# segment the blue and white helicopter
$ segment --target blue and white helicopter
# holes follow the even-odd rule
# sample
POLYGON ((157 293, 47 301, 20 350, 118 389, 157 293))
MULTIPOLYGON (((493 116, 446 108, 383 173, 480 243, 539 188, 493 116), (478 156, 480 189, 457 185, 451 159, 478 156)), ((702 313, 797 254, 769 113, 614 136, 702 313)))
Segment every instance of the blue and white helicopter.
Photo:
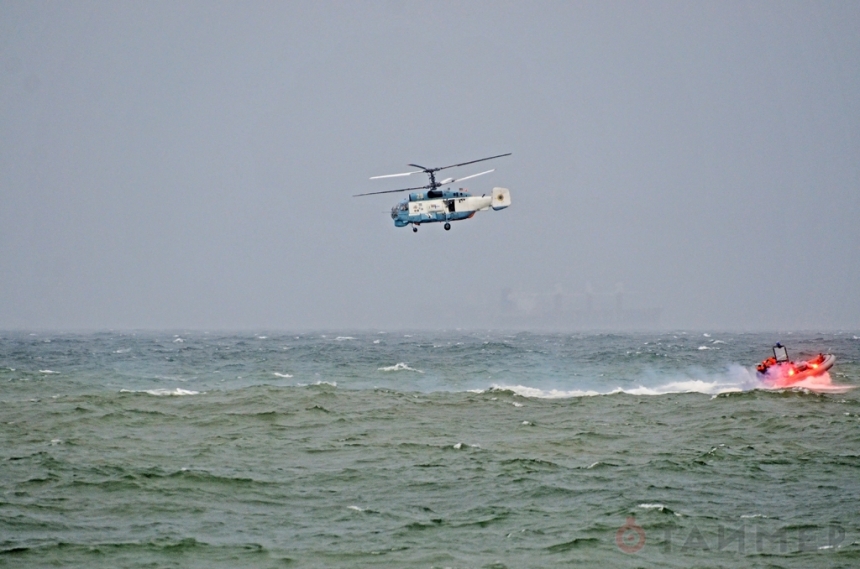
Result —
POLYGON ((359 194, 352 197, 408 191, 412 192, 391 209, 391 216, 396 227, 412 226, 413 232, 417 232, 419 225, 423 223, 444 222, 444 230, 450 230, 452 221, 469 219, 478 211, 484 211, 491 208, 496 211, 503 209, 512 204, 509 189, 498 187, 493 188, 491 195, 473 196, 463 188, 454 191, 449 188, 443 190, 441 187, 493 172, 493 169, 457 179, 449 178, 437 182, 434 174, 438 171, 511 155, 508 153, 443 167, 428 168, 415 164, 408 164, 420 170, 403 173, 370 177, 370 180, 408 176, 419 173, 427 173, 430 178, 430 183, 424 186, 359 194))

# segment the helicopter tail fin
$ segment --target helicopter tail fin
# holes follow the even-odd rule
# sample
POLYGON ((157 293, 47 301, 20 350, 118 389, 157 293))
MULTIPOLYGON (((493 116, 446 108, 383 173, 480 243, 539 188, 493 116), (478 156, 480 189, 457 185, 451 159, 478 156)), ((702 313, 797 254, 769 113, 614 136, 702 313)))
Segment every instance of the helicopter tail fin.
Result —
POLYGON ((492 208, 496 211, 503 209, 511 205, 511 199, 510 192, 507 188, 495 187, 494 186, 492 194, 492 208))

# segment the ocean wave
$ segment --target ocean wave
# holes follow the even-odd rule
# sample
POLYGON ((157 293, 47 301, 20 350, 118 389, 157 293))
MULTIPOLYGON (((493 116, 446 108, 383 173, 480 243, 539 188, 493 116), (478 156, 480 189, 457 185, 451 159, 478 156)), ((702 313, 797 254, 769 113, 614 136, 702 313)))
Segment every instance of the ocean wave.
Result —
MULTIPOLYGON (((324 386, 337 387, 337 382, 332 382, 321 380, 309 385, 317 386, 324 386)), ((308 387, 309 384, 301 383, 297 383, 296 386, 299 387, 308 387)))
POLYGON ((175 396, 196 395, 201 393, 197 391, 181 389, 182 388, 176 388, 172 390, 168 389, 160 388, 159 389, 143 390, 137 390, 121 389, 119 393, 144 393, 157 396, 175 396))
POLYGON ((642 503, 637 506, 638 508, 645 509, 654 509, 662 511, 662 510, 666 509, 666 506, 662 504, 656 503, 642 503))
POLYGON ((546 390, 537 388, 519 385, 502 385, 494 384, 490 391, 507 391, 523 397, 552 399, 557 398, 567 398, 606 395, 619 392, 620 391, 606 392, 602 392, 591 390, 569 390, 569 391, 553 389, 546 390))
POLYGON ((504 385, 494 384, 490 391, 507 391, 523 397, 547 399, 586 397, 621 394, 654 396, 683 393, 699 393, 715 396, 725 394, 748 392, 757 390, 774 392, 793 391, 822 394, 841 394, 857 388, 853 385, 834 384, 829 374, 806 379, 788 386, 768 384, 757 379, 753 370, 734 364, 725 374, 708 377, 704 379, 688 378, 681 378, 654 385, 640 385, 636 387, 617 387, 605 390, 589 389, 550 389, 521 385, 504 385))
POLYGON ((294 376, 293 375, 285 373, 273 372, 273 375, 278 377, 285 378, 291 378, 294 376))
POLYGON ((642 386, 627 388, 618 387, 609 390, 579 389, 568 390, 554 389, 548 389, 519 385, 502 385, 494 384, 491 389, 495 391, 508 391, 520 396, 531 398, 550 399, 585 397, 605 395, 613 395, 622 393, 632 395, 663 395, 679 393, 699 393, 711 395, 746 391, 754 387, 747 383, 739 381, 729 382, 717 380, 709 381, 694 379, 684 379, 686 380, 673 381, 652 387, 642 386))
POLYGON ((416 369, 409 366, 405 363, 401 362, 391 366, 378 368, 378 371, 410 371, 420 373, 424 373, 422 370, 416 369))
MULTIPOLYGON (((166 551, 171 555, 180 555, 205 552, 233 560, 247 558, 251 563, 238 563, 244 565, 254 565, 253 560, 267 551, 265 547, 256 543, 222 544, 212 544, 200 541, 190 537, 180 538, 157 537, 144 541, 137 540, 121 541, 104 541, 79 543, 64 541, 52 542, 33 545, 8 547, 5 543, 0 549, 0 556, 15 555, 16 559, 23 560, 34 558, 30 566, 36 566, 46 555, 52 558, 62 553, 61 559, 83 559, 87 562, 75 563, 62 563, 63 566, 77 565, 84 566, 93 566, 93 555, 97 560, 102 556, 117 555, 163 555, 166 551)), ((284 557, 283 562, 290 563, 291 559, 284 557)), ((148 565, 158 565, 154 562, 148 565)), ((103 565, 98 561, 97 566, 103 565)))
POLYGON ((673 514, 678 517, 682 517, 682 515, 672 510, 663 504, 659 503, 643 503, 636 506, 639 508, 649 510, 654 510, 661 513, 673 514))
POLYGON ((713 395, 725 393, 740 392, 745 391, 744 385, 731 383, 721 383, 720 381, 688 380, 672 382, 652 388, 642 386, 634 389, 621 390, 622 392, 634 395, 660 395, 676 393, 699 393, 713 395))

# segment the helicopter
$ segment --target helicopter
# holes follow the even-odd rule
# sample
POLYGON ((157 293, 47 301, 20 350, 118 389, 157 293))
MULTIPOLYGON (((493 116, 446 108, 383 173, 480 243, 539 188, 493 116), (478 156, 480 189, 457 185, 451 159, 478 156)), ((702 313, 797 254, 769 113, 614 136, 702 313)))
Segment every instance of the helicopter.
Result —
POLYGON ((470 219, 478 211, 484 211, 492 208, 495 212, 511 205, 510 191, 506 188, 495 187, 490 195, 474 196, 463 188, 457 190, 441 189, 442 187, 493 172, 493 169, 460 178, 447 178, 440 181, 436 181, 436 172, 447 169, 512 155, 507 153, 499 155, 442 167, 428 168, 415 164, 408 165, 420 169, 409 172, 371 177, 370 180, 401 177, 422 173, 429 175, 430 183, 423 186, 358 194, 353 197, 410 191, 410 194, 391 209, 391 216, 396 227, 412 226, 413 232, 417 232, 421 223, 444 222, 444 230, 450 230, 452 221, 470 219))

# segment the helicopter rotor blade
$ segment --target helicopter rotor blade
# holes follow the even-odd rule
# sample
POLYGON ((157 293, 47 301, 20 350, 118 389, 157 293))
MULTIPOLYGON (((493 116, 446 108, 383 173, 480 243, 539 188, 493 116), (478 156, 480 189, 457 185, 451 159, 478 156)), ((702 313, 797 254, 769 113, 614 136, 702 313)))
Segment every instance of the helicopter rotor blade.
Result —
POLYGON ((381 191, 365 193, 353 195, 352 197, 359 197, 363 196, 380 194, 395 193, 407 191, 427 189, 431 188, 430 184, 425 186, 409 188, 381 191))
POLYGON ((495 170, 493 169, 475 174, 461 178, 455 179, 450 179, 450 181, 446 183, 448 184, 458 182, 476 177, 493 172, 495 170))
MULTIPOLYGON (((508 153, 499 155, 480 159, 466 162, 438 168, 433 168, 432 171, 437 171, 450 168, 467 165, 479 162, 493 159, 508 156, 509 156, 513 153, 508 153)), ((414 164, 410 164, 410 166, 421 167, 414 164)))
POLYGON ((423 169, 418 171, 408 172, 404 173, 400 173, 387 175, 375 176, 370 178, 371 180, 378 179, 400 177, 406 176, 417 173, 424 173, 423 169))
POLYGON ((455 179, 450 177, 440 182, 435 182, 435 172, 442 170, 494 159, 511 155, 512 153, 503 154, 436 168, 427 168, 417 164, 410 163, 409 166, 421 169, 420 170, 402 173, 376 176, 370 178, 371 180, 388 178, 403 177, 419 173, 429 174, 431 179, 431 183, 425 186, 365 193, 353 195, 353 197, 381 194, 394 193, 416 190, 429 189, 436 189, 443 185, 447 185, 493 172, 493 169, 482 172, 461 178, 455 179))

